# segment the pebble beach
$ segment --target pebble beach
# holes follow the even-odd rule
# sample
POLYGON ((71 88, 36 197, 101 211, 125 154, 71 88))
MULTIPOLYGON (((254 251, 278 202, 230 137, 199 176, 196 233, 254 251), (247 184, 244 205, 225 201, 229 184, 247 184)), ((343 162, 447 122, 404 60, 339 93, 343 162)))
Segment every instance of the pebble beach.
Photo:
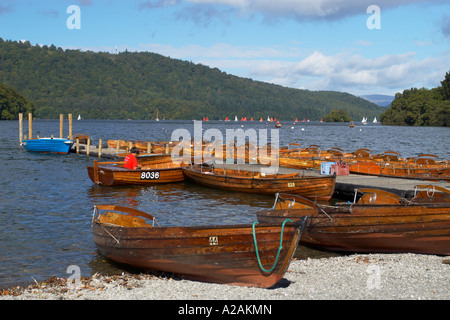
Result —
POLYGON ((170 300, 258 300, 266 302, 285 300, 450 300, 450 258, 441 256, 413 254, 357 254, 353 255, 313 259, 299 259, 293 261, 283 279, 274 287, 269 289, 255 288, 190 281, 168 274, 133 274, 125 273, 115 276, 107 276, 96 274, 88 278, 83 278, 77 283, 68 283, 67 279, 57 278, 25 287, 14 287, 0 291, 0 300, 170 300))

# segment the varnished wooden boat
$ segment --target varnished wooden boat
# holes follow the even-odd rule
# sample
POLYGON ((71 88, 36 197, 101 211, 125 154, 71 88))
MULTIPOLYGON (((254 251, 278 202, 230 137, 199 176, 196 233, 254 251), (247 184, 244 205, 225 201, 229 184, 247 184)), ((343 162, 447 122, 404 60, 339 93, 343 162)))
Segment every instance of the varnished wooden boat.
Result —
POLYGON ((108 148, 117 149, 117 148, 122 149, 131 149, 131 147, 137 147, 141 153, 148 152, 154 154, 166 154, 170 153, 173 148, 178 142, 166 141, 141 141, 119 140, 107 140, 107 144, 108 148))
POLYGON ((111 260, 145 270, 155 270, 173 273, 192 280, 225 284, 268 288, 280 281, 287 270, 298 244, 305 221, 293 223, 288 221, 281 224, 258 224, 206 226, 188 227, 154 227, 154 216, 135 209, 112 205, 97 205, 94 210, 92 225, 93 240, 101 254, 111 260))
POLYGON ((176 164, 170 160, 158 163, 142 163, 140 168, 134 170, 123 168, 123 162, 98 162, 96 159, 93 166, 88 166, 87 169, 89 177, 94 183, 106 186, 127 185, 150 185, 166 183, 170 183, 184 181, 184 177, 182 169, 185 164, 176 164))
POLYGON ((394 194, 380 190, 372 189, 362 189, 358 191, 363 193, 358 201, 350 204, 322 205, 294 195, 279 195, 272 210, 267 210, 257 213, 258 221, 265 223, 278 223, 287 219, 295 220, 303 216, 308 216, 308 223, 301 240, 302 244, 333 251, 371 253, 412 253, 450 255, 450 196, 447 190, 428 186, 426 191, 417 192, 413 199, 404 199, 394 194))
POLYGON ((202 165, 192 165, 182 169, 186 178, 205 186, 240 192, 274 195, 278 192, 283 192, 302 195, 307 198, 322 201, 328 201, 332 196, 334 191, 336 175, 321 175, 318 173, 310 171, 297 171, 290 173, 280 174, 282 173, 273 174, 242 169, 228 169, 202 165))
POLYGON ((355 153, 355 157, 349 161, 349 170, 351 173, 391 177, 437 181, 443 180, 450 183, 450 166, 447 160, 438 161, 437 156, 429 154, 422 154, 416 157, 405 159, 400 158, 398 153, 392 151, 388 151, 378 155, 371 155, 369 149, 358 149, 355 153))

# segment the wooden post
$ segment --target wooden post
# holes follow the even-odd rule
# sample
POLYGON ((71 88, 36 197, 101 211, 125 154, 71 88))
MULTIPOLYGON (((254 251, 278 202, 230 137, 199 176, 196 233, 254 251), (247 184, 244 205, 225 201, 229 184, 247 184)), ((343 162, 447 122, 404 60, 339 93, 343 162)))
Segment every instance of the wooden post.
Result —
POLYGON ((80 145, 79 140, 79 138, 77 138, 76 141, 76 154, 79 154, 80 145))
POLYGON ((95 184, 99 184, 98 169, 98 161, 96 160, 94 160, 94 182, 95 184))
POLYGON ((129 145, 127 152, 131 152, 130 151, 133 146, 133 144, 130 140, 129 145))
POLYGON ((23 140, 23 113, 19 113, 19 143, 21 144, 23 140))
POLYGON ((117 142, 116 149, 116 153, 119 153, 120 145, 120 139, 118 139, 117 142))
POLYGON ((147 144, 147 153, 150 154, 152 149, 152 144, 153 143, 149 142, 147 144))
POLYGON ((32 139, 32 113, 28 113, 28 117, 29 129, 29 139, 32 139))
POLYGON ((87 143, 86 155, 89 156, 90 152, 90 145, 91 141, 90 138, 88 138, 87 143))
POLYGON ((99 139, 98 152, 98 158, 101 158, 102 150, 102 139, 99 139))
POLYGON ((72 132, 73 128, 72 123, 72 114, 68 114, 69 124, 69 139, 72 140, 73 136, 72 132))
POLYGON ((63 138, 63 114, 60 114, 60 136, 58 137, 63 138))
POLYGON ((165 153, 168 154, 169 154, 169 144, 165 144, 165 153))

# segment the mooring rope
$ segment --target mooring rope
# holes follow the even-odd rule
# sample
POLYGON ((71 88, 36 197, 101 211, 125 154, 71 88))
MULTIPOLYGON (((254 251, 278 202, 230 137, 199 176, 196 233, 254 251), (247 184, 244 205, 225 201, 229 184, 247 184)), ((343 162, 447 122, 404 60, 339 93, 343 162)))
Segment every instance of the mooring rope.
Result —
POLYGON ((286 219, 283 223, 282 226, 280 238, 280 244, 276 258, 274 263, 272 267, 268 270, 263 267, 261 263, 261 261, 259 255, 257 243, 255 231, 255 225, 259 223, 255 221, 252 226, 253 230, 253 234, 255 249, 256 254, 258 263, 260 268, 265 272, 267 273, 271 273, 275 268, 277 264, 282 248, 282 244, 284 228, 286 222, 294 222, 290 219, 286 219))

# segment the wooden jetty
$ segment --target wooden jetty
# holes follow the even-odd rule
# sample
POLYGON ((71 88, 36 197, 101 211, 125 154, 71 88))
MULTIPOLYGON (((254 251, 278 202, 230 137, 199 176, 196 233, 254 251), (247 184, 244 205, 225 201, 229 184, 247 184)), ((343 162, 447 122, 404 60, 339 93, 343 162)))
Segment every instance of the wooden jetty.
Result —
MULTIPOLYGON (((379 188, 396 194, 402 197, 409 196, 409 193, 413 192, 416 185, 433 185, 450 189, 450 182, 438 181, 430 181, 409 179, 353 174, 347 175, 339 175, 336 177, 335 190, 335 196, 352 196, 354 193, 354 189, 365 188, 379 188)), ((68 115, 69 130, 68 137, 76 141, 69 152, 96 158, 116 159, 118 154, 127 152, 134 146, 130 141, 124 150, 123 143, 117 140, 117 148, 109 148, 107 142, 109 140, 98 139, 97 146, 87 135, 72 134, 72 114, 68 115)), ((239 169, 260 171, 261 165, 245 164, 227 164, 217 166, 229 169, 232 167, 239 169)), ((23 114, 19 114, 19 142, 27 138, 23 133, 23 114)), ((280 166, 278 169, 280 174, 291 172, 300 171, 300 169, 290 168, 280 166)), ((28 113, 28 122, 29 138, 32 138, 32 114, 28 113)), ((59 137, 63 138, 63 115, 60 115, 60 128, 59 137)), ((148 142, 148 154, 152 153, 152 145, 148 142)), ((165 153, 169 154, 170 147, 167 144, 165 153)))
POLYGON ((350 175, 336 176, 335 192, 343 196, 353 195, 355 189, 368 188, 376 188, 388 191, 403 197, 409 197, 414 191, 416 185, 426 185, 442 187, 450 189, 450 183, 446 182, 421 180, 401 178, 384 177, 353 174, 348 174, 350 175))

